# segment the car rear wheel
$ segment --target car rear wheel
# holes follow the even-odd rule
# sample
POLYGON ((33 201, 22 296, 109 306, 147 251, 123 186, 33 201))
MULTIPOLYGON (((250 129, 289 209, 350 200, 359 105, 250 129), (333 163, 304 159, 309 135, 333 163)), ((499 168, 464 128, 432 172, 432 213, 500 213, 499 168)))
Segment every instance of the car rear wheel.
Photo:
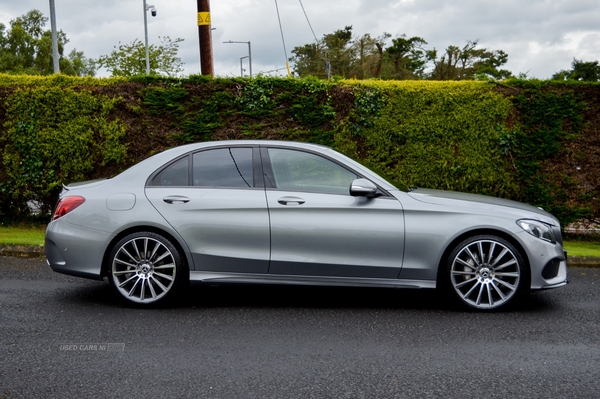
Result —
POLYGON ((497 236, 487 235, 472 237, 459 244, 451 254, 448 260, 447 275, 451 290, 462 303, 473 309, 482 310, 494 309, 506 306, 519 296, 525 286, 526 274, 526 266, 518 250, 507 241, 497 236))
POLYGON ((145 305, 164 301, 172 296, 184 279, 185 268, 178 250, 163 236, 150 232, 138 232, 125 237, 116 244, 111 252, 110 259, 110 270, 109 279, 114 289, 126 300, 131 303, 145 305))

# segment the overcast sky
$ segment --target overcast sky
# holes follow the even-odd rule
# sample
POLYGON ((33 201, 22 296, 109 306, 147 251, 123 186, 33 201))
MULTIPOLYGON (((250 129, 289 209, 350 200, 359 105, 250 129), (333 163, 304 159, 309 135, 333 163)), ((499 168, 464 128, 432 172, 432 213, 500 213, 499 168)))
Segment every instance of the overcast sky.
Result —
MULTIPOLYGON (((483 48, 504 50, 509 56, 507 68, 515 74, 526 73, 529 77, 548 78, 556 71, 569 68, 574 57, 586 61, 600 60, 600 4, 599 0, 277 0, 288 56, 294 47, 315 41, 301 7, 301 1, 317 37, 352 24, 355 37, 368 33, 375 37, 387 32, 394 37, 404 34, 423 37, 429 44, 425 47, 443 50, 449 45, 463 46, 467 40, 478 40, 483 48)), ((248 47, 244 44, 223 44, 224 41, 252 41, 253 73, 275 70, 285 67, 285 55, 278 23, 275 0, 211 0, 211 11, 215 75, 221 76, 240 76, 240 58, 248 54, 248 47)), ((135 39, 144 40, 143 0, 55 0, 58 28, 63 30, 70 40, 65 53, 75 48, 91 59, 109 53, 117 43, 130 43, 135 39)), ((159 45, 159 36, 184 39, 179 54, 185 64, 185 74, 200 73, 196 0, 147 0, 159 10, 156 18, 148 17, 149 41, 159 45)), ((0 0, 0 22, 8 25, 10 20, 36 8, 49 17, 49 0, 0 0)), ((106 71, 99 71, 99 76, 106 76, 106 71)))

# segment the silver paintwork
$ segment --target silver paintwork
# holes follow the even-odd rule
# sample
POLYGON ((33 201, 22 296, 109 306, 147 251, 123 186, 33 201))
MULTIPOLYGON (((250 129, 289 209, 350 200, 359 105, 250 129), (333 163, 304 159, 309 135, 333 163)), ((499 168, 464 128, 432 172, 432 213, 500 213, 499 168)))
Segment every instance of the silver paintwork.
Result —
POLYGON ((480 234, 498 235, 511 242, 522 254, 530 274, 530 289, 545 289, 566 285, 566 260, 559 233, 557 243, 550 243, 532 236, 517 226, 516 220, 524 218, 535 219, 554 226, 555 231, 561 232, 558 220, 543 210, 517 202, 477 195, 420 189, 404 193, 360 164, 328 148, 310 144, 269 141, 224 141, 181 146, 150 157, 111 179, 69 185, 61 195, 82 195, 86 200, 80 207, 48 225, 46 236, 46 252, 50 266, 57 272, 98 279, 108 275, 110 267, 109 253, 121 238, 136 231, 154 231, 172 242, 189 268, 191 281, 276 282, 282 284, 307 284, 436 287, 445 268, 449 252, 467 237, 480 234), (273 188, 150 187, 146 184, 150 175, 180 156, 203 149, 232 146, 285 148, 311 152, 337 162, 377 187, 377 197, 280 190, 273 188), (552 259, 560 263, 558 275, 549 279, 542 278, 542 269, 552 259))
POLYGON ((371 198, 375 197, 377 193, 377 187, 373 183, 366 179, 357 179, 352 182, 350 189, 350 195, 355 196, 360 196, 364 197, 371 198))

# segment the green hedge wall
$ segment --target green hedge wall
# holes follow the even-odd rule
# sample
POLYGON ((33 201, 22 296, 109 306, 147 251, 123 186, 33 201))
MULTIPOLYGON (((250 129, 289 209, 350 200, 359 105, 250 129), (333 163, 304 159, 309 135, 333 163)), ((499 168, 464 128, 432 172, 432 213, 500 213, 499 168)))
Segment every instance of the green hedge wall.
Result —
POLYGON ((565 84, 539 81, 477 82, 353 81, 328 82, 315 79, 256 78, 252 79, 211 79, 200 76, 178 79, 143 77, 128 79, 86 79, 61 76, 35 77, 0 75, 0 219, 7 223, 28 217, 27 201, 38 201, 45 219, 53 206, 62 184, 72 181, 112 176, 131 165, 166 148, 190 142, 229 139, 273 139, 305 141, 328 145, 369 166, 401 188, 426 187, 493 195, 527 202, 553 212, 565 224, 583 218, 599 220, 600 127, 600 86, 592 84, 565 84))

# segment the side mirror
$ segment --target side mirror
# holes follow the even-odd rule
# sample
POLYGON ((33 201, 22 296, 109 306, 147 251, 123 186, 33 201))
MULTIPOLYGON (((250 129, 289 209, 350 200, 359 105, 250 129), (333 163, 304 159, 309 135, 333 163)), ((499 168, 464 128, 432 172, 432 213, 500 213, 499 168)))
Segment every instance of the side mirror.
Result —
POLYGON ((377 188, 375 184, 368 180, 363 178, 354 180, 351 184, 350 189, 350 196, 361 197, 374 198, 377 193, 377 188))

